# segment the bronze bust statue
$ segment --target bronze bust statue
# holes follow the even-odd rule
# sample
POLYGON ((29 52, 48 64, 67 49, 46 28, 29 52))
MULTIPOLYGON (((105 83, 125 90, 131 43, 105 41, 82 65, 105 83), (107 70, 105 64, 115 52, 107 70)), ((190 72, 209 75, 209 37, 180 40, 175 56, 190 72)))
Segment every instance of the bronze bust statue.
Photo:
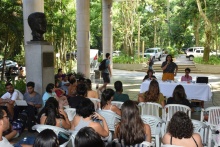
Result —
POLYGON ((33 40, 30 41, 45 41, 43 37, 43 35, 46 31, 47 22, 46 21, 46 17, 44 13, 40 12, 36 12, 31 14, 28 16, 28 23, 32 31, 33 40))

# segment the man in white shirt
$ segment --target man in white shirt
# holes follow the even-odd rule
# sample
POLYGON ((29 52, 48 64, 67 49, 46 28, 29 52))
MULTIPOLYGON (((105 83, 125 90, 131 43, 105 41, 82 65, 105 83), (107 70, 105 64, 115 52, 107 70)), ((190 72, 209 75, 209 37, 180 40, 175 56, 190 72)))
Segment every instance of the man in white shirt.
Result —
POLYGON ((0 109, 0 147, 13 147, 6 138, 2 136, 2 133, 7 130, 8 130, 10 125, 9 122, 9 118, 6 112, 6 111, 1 108, 0 109))
POLYGON ((0 99, 0 106, 6 106, 8 111, 9 112, 12 119, 13 119, 14 115, 14 106, 15 100, 23 100, 23 94, 19 91, 15 89, 14 89, 13 85, 10 83, 6 83, 5 88, 6 86, 6 91, 7 91, 0 99))

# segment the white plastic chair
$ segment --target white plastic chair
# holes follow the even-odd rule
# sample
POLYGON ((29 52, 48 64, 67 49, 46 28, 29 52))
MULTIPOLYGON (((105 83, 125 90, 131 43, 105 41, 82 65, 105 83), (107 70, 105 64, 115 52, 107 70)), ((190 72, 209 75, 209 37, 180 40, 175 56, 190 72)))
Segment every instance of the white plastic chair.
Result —
POLYGON ((178 111, 182 111, 186 113, 186 115, 187 113, 190 119, 191 117, 191 108, 187 106, 179 104, 168 104, 167 106, 166 104, 162 112, 162 118, 165 122, 169 122, 175 112, 176 113, 178 111))
POLYGON ((159 113, 161 109, 162 112, 162 106, 160 104, 151 102, 142 102, 137 105, 140 106, 140 112, 141 110, 140 114, 143 115, 150 115, 160 117, 159 113))
POLYGON ((111 101, 111 104, 117 106, 120 110, 121 108, 121 107, 124 102, 116 101, 111 101))
POLYGON ((160 140, 161 136, 165 135, 164 134, 164 131, 163 133, 160 131, 163 131, 165 126, 164 121, 160 118, 155 116, 147 115, 141 115, 141 117, 144 123, 149 125, 151 129, 151 136, 155 138, 156 146, 156 147, 160 147, 160 143, 161 145, 160 140))
POLYGON ((201 114, 201 121, 204 121, 204 114, 207 114, 208 116, 208 121, 205 121, 206 125, 209 126, 208 137, 208 147, 211 147, 211 143, 212 139, 214 141, 215 134, 211 134, 213 133, 211 132, 216 130, 216 127, 219 123, 220 125, 220 119, 219 121, 220 115, 220 107, 216 106, 212 107, 209 107, 205 109, 202 109, 201 114))
POLYGON ((71 131, 73 130, 69 131, 71 134, 71 138, 72 146, 70 147, 75 147, 75 142, 74 144, 76 133, 77 135, 78 131, 71 131))
POLYGON ((204 123, 200 121, 192 119, 192 121, 194 129, 194 133, 198 133, 201 137, 203 145, 207 145, 207 140, 208 130, 208 126, 204 123))
POLYGON ((76 114, 76 109, 74 108, 67 108, 63 110, 67 113, 67 114, 69 121, 72 121, 74 117, 76 114))
POLYGON ((115 113, 109 110, 98 110, 97 113, 98 113, 105 118, 106 121, 109 129, 111 131, 115 131, 115 125, 119 122, 120 122, 121 117, 115 113))
POLYGON ((117 138, 112 141, 115 143, 115 147, 122 147, 120 146, 125 147, 155 147, 155 146, 154 142, 150 143, 151 142, 143 141, 143 142, 139 144, 131 145, 129 146, 128 144, 127 146, 123 145, 119 142, 117 138))
POLYGON ((99 110, 100 100, 101 99, 95 98, 88 98, 94 103, 95 109, 95 110, 99 110))
POLYGON ((171 145, 167 144, 163 145, 162 143, 161 147, 182 147, 184 146, 171 145))
MULTIPOLYGON (((34 125, 32 128, 32 130, 37 130, 38 134, 39 133, 44 130, 46 129, 50 129, 54 131, 57 136, 58 136, 59 132, 62 132, 68 135, 71 135, 70 132, 62 128, 54 126, 49 125, 45 125, 37 124, 39 125, 34 125)), ((61 145, 59 146, 62 147, 66 147, 70 140, 69 138, 69 140, 61 145)))

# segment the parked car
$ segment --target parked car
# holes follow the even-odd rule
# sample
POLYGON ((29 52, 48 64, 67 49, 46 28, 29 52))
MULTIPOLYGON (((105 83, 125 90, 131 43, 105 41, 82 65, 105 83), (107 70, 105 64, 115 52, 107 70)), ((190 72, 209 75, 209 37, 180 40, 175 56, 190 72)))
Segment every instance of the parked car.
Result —
MULTIPOLYGON (((202 57, 204 52, 204 48, 201 48, 197 49, 193 52, 187 52, 187 56, 189 57, 189 60, 193 60, 194 57, 202 57)), ((215 54, 217 53, 216 52, 210 51, 209 55, 218 55, 219 57, 220 53, 215 54)))
MULTIPOLYGON (((204 51, 204 47, 191 47, 187 49, 186 52, 186 58, 189 58, 191 54, 192 54, 198 49, 203 49, 204 51)), ((192 56, 191 55, 191 57, 192 57, 192 56)), ((191 59, 190 58, 190 60, 191 60, 191 59)))
POLYGON ((156 59, 158 59, 160 62, 162 55, 163 55, 162 50, 161 48, 148 48, 150 49, 146 49, 144 53, 144 57, 151 56, 153 56, 154 61, 156 59))
POLYGON ((122 51, 113 51, 112 57, 113 55, 113 57, 116 56, 120 56, 121 52, 122 51))
MULTIPOLYGON (((18 66, 17 62, 15 62, 11 60, 5 60, 5 69, 7 70, 10 68, 8 67, 13 67, 14 70, 18 70, 18 66)), ((0 61, 0 71, 2 71, 3 67, 3 61, 0 61)))

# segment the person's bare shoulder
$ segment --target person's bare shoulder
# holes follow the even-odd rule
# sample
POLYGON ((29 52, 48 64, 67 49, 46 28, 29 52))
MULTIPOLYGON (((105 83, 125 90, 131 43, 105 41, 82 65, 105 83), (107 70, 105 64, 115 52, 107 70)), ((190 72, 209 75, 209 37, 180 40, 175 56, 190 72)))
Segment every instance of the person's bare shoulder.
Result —
POLYGON ((170 139, 171 137, 169 133, 167 133, 163 136, 162 141, 162 143, 165 144, 169 144, 170 143, 170 139))
POLYGON ((195 133, 194 132, 193 137, 197 143, 199 147, 203 147, 202 142, 201 136, 197 133, 195 133))

